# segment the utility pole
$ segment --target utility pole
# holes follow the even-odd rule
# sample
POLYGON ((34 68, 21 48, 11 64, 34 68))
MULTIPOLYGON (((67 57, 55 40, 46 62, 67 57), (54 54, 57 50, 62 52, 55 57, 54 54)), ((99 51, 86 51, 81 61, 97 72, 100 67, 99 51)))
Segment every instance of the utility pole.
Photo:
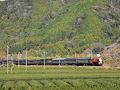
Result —
POLYGON ((26 50, 26 72, 27 70, 27 58, 28 54, 27 51, 27 47, 26 50))
POLYGON ((76 51, 75 54, 76 64, 77 66, 77 56, 76 51))
POLYGON ((13 60, 13 56, 11 54, 11 72, 12 72, 14 65, 13 60))
POLYGON ((60 67, 60 62, 61 64, 60 60, 60 56, 59 59, 59 69, 60 67))
POLYGON ((19 52, 18 54, 18 68, 19 66, 19 58, 20 60, 19 52))
POLYGON ((44 70, 45 68, 45 62, 46 56, 46 52, 44 50, 44 70))
POLYGON ((9 55, 9 46, 7 46, 7 75, 9 71, 8 62, 8 61, 9 57, 8 59, 9 55))

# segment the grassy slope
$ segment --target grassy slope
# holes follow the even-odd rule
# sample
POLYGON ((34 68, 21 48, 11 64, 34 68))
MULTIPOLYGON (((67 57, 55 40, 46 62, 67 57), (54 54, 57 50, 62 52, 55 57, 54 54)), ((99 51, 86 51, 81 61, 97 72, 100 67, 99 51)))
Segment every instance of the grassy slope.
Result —
POLYGON ((50 22, 49 25, 43 28, 42 29, 38 37, 42 38, 42 43, 48 43, 46 44, 53 43, 54 43, 53 47, 60 47, 62 44, 63 46, 61 49, 61 51, 64 50, 64 45, 67 43, 66 40, 66 35, 71 32, 72 32, 72 29, 71 24, 76 18, 84 13, 85 13, 87 17, 79 30, 80 31, 75 32, 73 37, 72 40, 76 44, 75 48, 77 48, 79 50, 83 48, 87 48, 91 46, 94 42, 100 41, 104 43, 106 42, 106 40, 104 41, 103 42, 104 38, 102 38, 101 32, 102 24, 100 20, 96 15, 92 8, 92 7, 95 3, 100 5, 104 5, 105 4, 104 0, 100 1, 89 0, 87 1, 79 1, 77 0, 72 2, 67 5, 66 6, 63 13, 58 16, 55 20, 50 22), (84 46, 79 46, 79 44, 81 44, 84 46), (83 32, 81 35, 81 31, 83 32), (92 20, 92 24, 91 22, 92 20))
MULTIPOLYGON (((102 25, 100 19, 98 19, 98 18, 92 8, 92 7, 94 3, 94 2, 90 0, 86 1, 79 1, 75 0, 77 1, 72 2, 68 5, 65 8, 64 13, 59 16, 54 22, 50 22, 49 25, 43 28, 41 33, 39 34, 43 35, 43 39, 44 39, 49 42, 56 42, 60 40, 64 40, 67 33, 71 32, 72 27, 70 25, 76 18, 77 17, 84 13, 87 14, 87 18, 86 19, 82 25, 79 32, 78 32, 74 35, 73 40, 76 36, 79 39, 78 42, 81 42, 82 38, 84 38, 83 36, 85 36, 85 39, 88 44, 92 43, 93 42, 101 40, 101 35, 102 37, 100 30, 101 32, 102 25), (80 36, 80 31, 83 31, 83 34, 81 35, 80 36), (64 32, 63 38, 64 39, 62 39, 62 35, 64 32), (92 20, 92 24, 91 22, 92 20), (69 11, 66 11, 67 10, 69 11)), ((103 0, 104 1, 99 1, 99 3, 105 1, 103 0)))
MULTIPOLYGON (((5 34, 4 32, 0 35, 1 39, 4 34, 4 36, 3 40, 0 41, 1 43, 0 47, 3 49, 3 45, 2 43, 6 41, 7 43, 7 40, 11 42, 8 42, 13 45, 11 51, 16 52, 18 52, 24 50, 27 46, 27 48, 32 49, 30 54, 33 56, 38 49, 38 48, 43 49, 51 50, 56 52, 65 54, 66 52, 65 48, 64 47, 68 42, 66 37, 69 33, 73 33, 73 36, 71 40, 73 42, 74 46, 72 52, 78 51, 82 51, 85 49, 83 48, 88 48, 92 46, 93 43, 97 42, 101 42, 107 45, 111 43, 111 41, 109 38, 105 39, 101 34, 101 30, 103 25, 101 21, 97 16, 92 7, 93 5, 97 5, 103 7, 106 5, 106 1, 104 0, 86 0, 88 1, 80 0, 76 0, 72 1, 65 5, 65 7, 63 11, 61 11, 60 5, 60 0, 55 1, 52 6, 51 8, 49 6, 48 0, 34 0, 33 3, 33 9, 32 22, 28 20, 24 20, 11 18, 10 20, 4 19, 6 18, 0 19, 1 23, 0 25, 4 25, 5 29, 5 34), (46 15, 47 17, 50 12, 50 9, 54 10, 55 11, 59 14, 58 15, 55 20, 49 20, 49 24, 41 29, 38 28, 41 22, 46 15), (79 29, 77 31, 73 31, 71 25, 72 22, 78 17, 83 14, 87 15, 84 21, 81 25, 79 29), (29 27, 25 29, 23 29, 24 25, 29 24, 29 27), (7 39, 5 38, 9 35, 12 38, 7 39), (17 36, 21 34, 20 38, 17 36), (27 34, 24 33, 27 32, 27 34), (5 25, 3 24, 6 23, 5 25)), ((118 29, 115 29, 115 33, 118 32, 118 29)))

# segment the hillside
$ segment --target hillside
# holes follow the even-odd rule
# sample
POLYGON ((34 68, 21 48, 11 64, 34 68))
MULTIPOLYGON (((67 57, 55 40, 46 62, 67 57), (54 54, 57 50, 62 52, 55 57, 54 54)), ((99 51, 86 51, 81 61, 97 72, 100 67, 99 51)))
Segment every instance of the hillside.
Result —
POLYGON ((27 48, 29 51, 29 55, 32 56, 41 56, 41 52, 46 51, 48 56, 59 55, 63 56, 72 55, 75 53, 82 53, 87 49, 89 48, 95 53, 101 52, 104 48, 105 47, 115 42, 120 36, 120 1, 116 0, 116 2, 113 0, 36 0, 30 1, 32 0, 26 0, 27 2, 24 1, 20 2, 20 0, 13 0, 13 3, 9 0, 4 2, 0 2, 0 49, 1 53, 5 53, 6 47, 8 44, 10 47, 10 53, 16 53, 21 52, 21 53, 27 48), (8 8, 11 7, 11 9, 8 8), (22 4, 23 6, 20 5, 22 4))
POLYGON ((120 37, 116 42, 106 47, 104 51, 103 49, 102 55, 104 58, 105 60, 106 58, 106 63, 107 63, 112 66, 120 66, 120 37))

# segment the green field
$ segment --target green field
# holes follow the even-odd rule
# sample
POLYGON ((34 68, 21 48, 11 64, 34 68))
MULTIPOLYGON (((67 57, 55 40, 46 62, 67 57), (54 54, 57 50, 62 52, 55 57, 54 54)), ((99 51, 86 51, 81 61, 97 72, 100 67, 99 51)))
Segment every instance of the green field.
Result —
POLYGON ((5 67, 1 67, 0 70, 0 90, 120 90, 120 69, 110 68, 105 69, 105 68, 87 67, 78 67, 72 66, 74 67, 46 67, 45 69, 42 67, 28 67, 28 69, 29 70, 25 71, 25 67, 19 67, 21 68, 15 67, 12 72, 10 70, 9 74, 6 74, 6 69, 5 67))

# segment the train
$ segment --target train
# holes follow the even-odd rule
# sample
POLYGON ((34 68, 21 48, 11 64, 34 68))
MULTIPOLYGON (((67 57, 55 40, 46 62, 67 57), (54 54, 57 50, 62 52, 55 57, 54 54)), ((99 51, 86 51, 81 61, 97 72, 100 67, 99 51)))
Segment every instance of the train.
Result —
MULTIPOLYGON (((100 55, 97 55, 97 57, 91 58, 61 58, 47 59, 33 60, 27 60, 27 65, 45 65, 43 64, 48 65, 74 65, 78 66, 82 65, 89 66, 87 65, 98 66, 102 66, 103 64, 103 63, 102 59, 100 55)), ((18 64, 21 65, 26 65, 26 60, 18 60, 20 61, 16 60, 13 60, 13 64, 18 65, 18 64)), ((4 61, 0 61, 0 64, 6 64, 7 62, 5 59, 4 61)), ((9 62, 11 61, 10 59, 9 62)))

